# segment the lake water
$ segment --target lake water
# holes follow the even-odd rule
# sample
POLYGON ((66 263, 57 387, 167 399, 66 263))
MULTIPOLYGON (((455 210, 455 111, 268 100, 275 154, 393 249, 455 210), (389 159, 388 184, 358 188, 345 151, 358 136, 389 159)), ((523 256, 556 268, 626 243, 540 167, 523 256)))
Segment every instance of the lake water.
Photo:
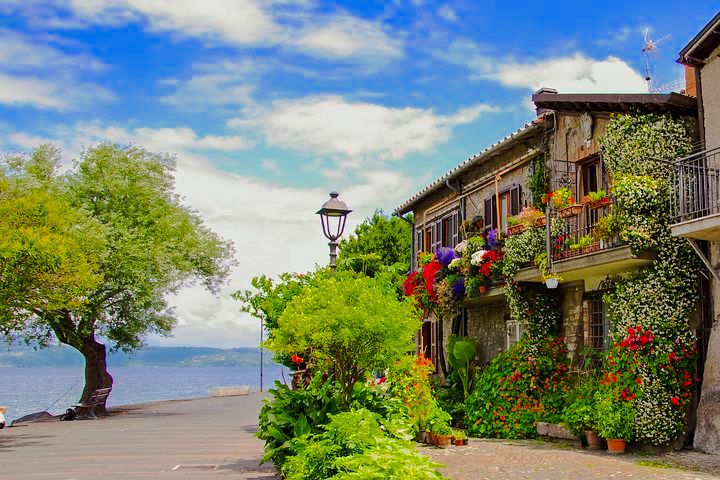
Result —
MULTIPOLYGON (((127 366, 108 368, 114 379, 113 390, 108 401, 109 406, 161 400, 207 397, 211 388, 221 386, 246 385, 258 390, 260 383, 259 366, 217 367, 167 367, 127 366)), ((8 422, 28 414, 46 410, 53 414, 60 414, 79 399, 83 386, 83 367, 69 367, 16 367, 0 368, 0 405, 8 406, 6 417, 8 422)), ((281 367, 275 364, 264 365, 263 382, 265 388, 271 387, 275 379, 281 379, 281 367)), ((285 378, 291 381, 286 371, 285 378)))

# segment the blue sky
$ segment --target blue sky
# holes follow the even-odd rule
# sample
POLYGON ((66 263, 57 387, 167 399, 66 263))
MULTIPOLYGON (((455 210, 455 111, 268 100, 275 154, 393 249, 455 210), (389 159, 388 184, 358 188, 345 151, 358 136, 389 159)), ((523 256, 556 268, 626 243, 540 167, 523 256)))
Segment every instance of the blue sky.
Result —
POLYGON ((669 35, 651 64, 655 86, 670 84, 682 77, 676 54, 718 10, 718 3, 703 1, 683 5, 672 1, 602 2, 505 2, 405 0, 383 1, 255 0, 0 0, 0 148, 27 150, 46 140, 62 146, 68 164, 84 147, 100 140, 141 144, 152 150, 176 153, 178 160, 177 188, 213 228, 237 244, 239 267, 220 299, 192 287, 173 299, 181 322, 173 339, 150 339, 158 344, 235 346, 256 344, 257 323, 239 312, 227 293, 246 286, 254 274, 306 270, 326 261, 326 247, 314 212, 324 201, 329 190, 337 189, 352 208, 355 223, 377 208, 392 209, 430 181, 533 118, 530 94, 543 85, 564 92, 646 92, 642 47, 645 28, 654 40, 669 35))

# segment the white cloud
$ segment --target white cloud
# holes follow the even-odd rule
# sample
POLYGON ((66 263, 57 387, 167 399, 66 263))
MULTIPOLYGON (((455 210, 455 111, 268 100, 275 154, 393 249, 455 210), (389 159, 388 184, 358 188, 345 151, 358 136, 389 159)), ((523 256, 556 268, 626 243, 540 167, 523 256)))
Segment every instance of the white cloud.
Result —
POLYGON ((0 36, 3 40, 0 44, 0 104, 15 106, 32 106, 37 108, 63 110, 82 108, 101 102, 113 100, 114 96, 111 92, 95 83, 84 80, 87 73, 93 73, 105 69, 104 65, 89 55, 79 54, 68 54, 48 44, 49 38, 32 38, 10 30, 0 28, 0 36))
POLYGON ((354 162, 361 164, 373 160, 400 159, 412 153, 427 152, 449 139, 453 127, 472 122, 483 112, 494 111, 493 107, 486 105, 477 105, 457 112, 451 115, 438 115, 429 109, 409 108, 392 108, 377 104, 350 101, 338 96, 313 96, 299 99, 276 101, 271 107, 253 119, 237 119, 229 122, 231 126, 244 127, 251 123, 261 130, 270 145, 311 154, 326 155, 342 159, 346 167, 354 162))
POLYGON ((444 5, 438 9, 438 15, 444 19, 449 22, 457 22, 458 18, 457 13, 448 5, 444 5))
POLYGON ((168 32, 176 36, 197 38, 210 44, 224 43, 244 47, 282 47, 321 57, 337 59, 352 59, 363 58, 374 62, 383 61, 402 55, 402 42, 389 36, 380 23, 349 15, 341 11, 326 12, 309 0, 294 0, 178 0, 164 2, 153 0, 27 0, 26 2, 12 1, 4 3, 5 10, 25 15, 30 21, 57 28, 87 28, 97 25, 121 26, 130 23, 144 22, 150 30, 168 32))
POLYGON ((376 23, 343 14, 335 15, 324 20, 323 24, 307 28, 298 38, 297 43, 305 52, 324 57, 336 58, 371 57, 391 59, 402 56, 402 43, 398 40, 392 38, 376 23))
POLYGON ((625 61, 615 57, 609 57, 604 60, 596 60, 579 53, 569 57, 558 57, 535 62, 521 63, 511 63, 498 65, 494 71, 487 73, 486 77, 493 79, 507 86, 536 90, 541 87, 549 87, 557 89, 561 93, 637 93, 647 92, 646 84, 641 74, 628 65, 625 61))
MULTIPOLYGON (((198 211, 208 226, 235 244, 238 263, 231 276, 230 282, 216 298, 198 286, 188 287, 168 300, 176 307, 179 322, 171 339, 152 336, 149 340, 151 344, 174 345, 205 345, 222 347, 251 346, 257 345, 259 334, 259 322, 247 314, 239 312, 240 304, 229 297, 234 290, 250 288, 251 277, 262 274, 273 275, 288 271, 304 272, 328 261, 328 247, 315 212, 328 198, 328 188, 285 187, 218 170, 211 163, 211 153, 205 149, 225 145, 224 137, 202 136, 184 127, 154 129, 141 127, 130 131, 118 126, 93 123, 57 129, 54 140, 57 145, 78 147, 102 140, 120 143, 131 139, 151 150, 168 151, 177 155, 176 189, 186 203, 198 211)), ((415 187, 414 179, 395 171, 377 169, 338 180, 334 186, 354 211, 349 218, 347 232, 380 206, 392 207, 409 196, 415 187)), ((49 139, 18 133, 7 137, 27 148, 49 139)))

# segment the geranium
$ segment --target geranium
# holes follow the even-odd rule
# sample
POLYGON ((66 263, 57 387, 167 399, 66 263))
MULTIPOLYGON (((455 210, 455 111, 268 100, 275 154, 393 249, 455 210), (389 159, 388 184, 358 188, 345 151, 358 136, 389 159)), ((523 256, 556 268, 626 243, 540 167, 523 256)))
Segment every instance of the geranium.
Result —
POLYGON ((477 266, 482 262, 484 257, 488 252, 487 250, 480 250, 472 254, 470 262, 473 265, 477 266))
POLYGON ((425 281, 426 290, 432 300, 436 300, 437 296, 434 287, 436 274, 441 270, 442 266, 438 260, 434 259, 423 267, 422 276, 425 281))
POLYGON ((296 354, 293 354, 291 358, 291 361, 297 365, 299 365, 298 366, 304 362, 303 358, 300 356, 296 354))
POLYGON ((403 284, 403 291, 405 295, 409 297, 413 295, 417 287, 420 282, 421 278, 418 272, 413 272, 407 277, 403 284))

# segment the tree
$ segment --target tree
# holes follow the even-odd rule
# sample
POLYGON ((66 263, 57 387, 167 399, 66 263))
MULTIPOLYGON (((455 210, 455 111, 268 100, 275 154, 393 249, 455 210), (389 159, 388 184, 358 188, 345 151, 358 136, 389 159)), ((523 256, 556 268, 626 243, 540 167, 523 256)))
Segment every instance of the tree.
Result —
POLYGON ((338 264, 341 269, 350 270, 370 276, 375 276, 379 273, 390 273, 398 276, 406 274, 410 268, 411 246, 412 233, 410 225, 403 219, 396 217, 388 217, 382 211, 378 210, 372 216, 356 227, 348 239, 341 239, 338 264))
POLYGON ((75 208, 54 180, 59 155, 57 150, 48 145, 40 146, 28 159, 16 156, 5 157, 0 165, 0 331, 10 340, 19 329, 42 345, 49 341, 48 330, 40 327, 36 313, 78 309, 83 305, 88 292, 97 287, 101 280, 98 270, 100 254, 104 247, 104 236, 102 228, 86 211, 75 208))
POLYGON ((273 337, 266 342, 266 346, 274 352, 289 355, 303 355, 305 361, 321 371, 328 370, 341 386, 341 399, 346 409, 350 404, 355 383, 372 371, 386 368, 391 362, 414 349, 414 336, 420 325, 419 316, 411 302, 399 299, 391 285, 371 278, 340 272, 320 279, 291 300, 280 317, 273 337))
MULTIPOLYGON (((22 309, 15 313, 15 328, 19 327, 28 339, 53 332, 59 341, 78 349, 85 358, 85 387, 80 401, 86 401, 94 389, 112 386, 113 380, 106 368, 106 347, 99 339, 105 339, 113 349, 128 351, 141 347, 148 333, 169 335, 176 321, 174 311, 167 305, 166 296, 195 281, 199 281, 212 292, 216 292, 228 274, 232 261, 232 246, 206 227, 197 213, 182 204, 179 196, 174 193, 174 159, 170 156, 150 153, 138 146, 121 147, 109 144, 101 144, 83 151, 73 171, 61 177, 49 175, 55 188, 62 191, 71 206, 79 212, 85 212, 104 231, 95 271, 97 284, 87 289, 82 305, 69 305, 58 309, 36 308, 32 310, 22 309)), ((28 177, 32 164, 28 163, 23 170, 28 177)))

